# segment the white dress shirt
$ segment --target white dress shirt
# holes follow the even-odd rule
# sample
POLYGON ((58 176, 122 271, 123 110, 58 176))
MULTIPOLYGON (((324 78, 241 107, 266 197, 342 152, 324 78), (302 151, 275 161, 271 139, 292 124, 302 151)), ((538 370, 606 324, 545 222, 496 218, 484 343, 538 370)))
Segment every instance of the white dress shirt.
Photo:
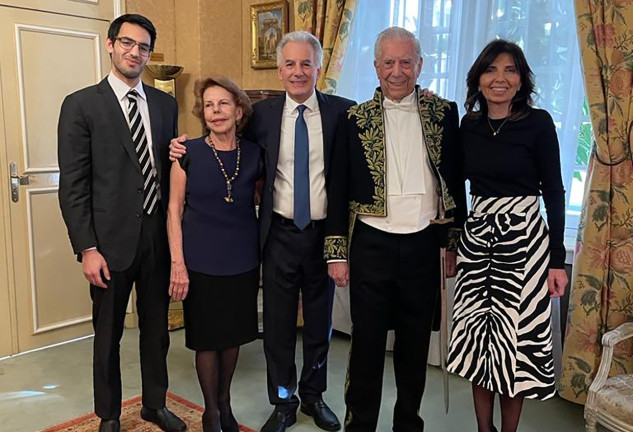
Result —
MULTIPOLYGON (((293 219, 294 211, 294 147, 295 125, 298 114, 297 108, 299 104, 293 100, 286 94, 286 98, 282 116, 279 155, 274 183, 273 204, 273 211, 288 219, 293 219)), ((327 198, 325 185, 324 146, 321 116, 315 92, 302 104, 306 106, 303 115, 308 129, 309 151, 310 206, 311 220, 320 220, 325 218, 327 213, 327 198)))
POLYGON ((398 102, 385 98, 383 105, 385 132, 387 211, 387 217, 359 215, 361 221, 377 229, 388 232, 403 234, 421 231, 429 225, 431 220, 437 217, 439 205, 439 197, 436 191, 438 186, 429 158, 424 138, 417 102, 417 96, 415 91, 398 102))

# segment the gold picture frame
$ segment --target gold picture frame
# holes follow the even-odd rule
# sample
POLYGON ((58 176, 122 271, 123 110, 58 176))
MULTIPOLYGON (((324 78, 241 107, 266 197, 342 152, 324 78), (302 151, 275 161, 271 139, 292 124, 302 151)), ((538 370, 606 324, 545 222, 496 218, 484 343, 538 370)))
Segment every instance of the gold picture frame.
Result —
POLYGON ((267 69, 276 68, 276 47, 281 38, 288 30, 288 5, 286 0, 275 2, 251 5, 252 50, 251 63, 251 67, 255 69, 267 69))

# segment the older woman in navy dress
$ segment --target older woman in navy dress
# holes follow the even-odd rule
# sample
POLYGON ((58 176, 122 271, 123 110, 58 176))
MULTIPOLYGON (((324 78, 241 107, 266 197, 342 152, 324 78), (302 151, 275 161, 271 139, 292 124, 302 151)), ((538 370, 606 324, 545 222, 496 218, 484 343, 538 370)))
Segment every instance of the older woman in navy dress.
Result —
POLYGON ((238 86, 227 78, 218 77, 199 80, 194 89, 196 100, 193 113, 199 117, 208 134, 186 142, 187 154, 172 165, 168 219, 168 231, 172 263, 170 293, 174 300, 184 300, 186 347, 196 351, 196 368, 205 403, 205 411, 202 417, 203 432, 239 432, 238 424, 232 413, 230 402, 230 385, 237 361, 240 346, 255 339, 257 335, 257 296, 259 276, 258 227, 254 205, 255 183, 261 174, 261 156, 259 146, 237 136, 252 111, 248 98, 238 86))

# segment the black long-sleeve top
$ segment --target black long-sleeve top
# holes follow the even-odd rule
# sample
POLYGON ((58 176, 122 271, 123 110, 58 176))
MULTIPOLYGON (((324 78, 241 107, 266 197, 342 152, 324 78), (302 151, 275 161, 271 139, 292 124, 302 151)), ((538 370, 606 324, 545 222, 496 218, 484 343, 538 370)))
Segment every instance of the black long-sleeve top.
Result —
POLYGON ((486 197, 533 196, 542 195, 547 215, 550 244, 550 259, 549 268, 564 268, 565 256, 564 241, 565 195, 561 172, 559 145, 553 120, 546 110, 532 109, 527 117, 519 121, 489 120, 483 115, 478 119, 473 119, 466 116, 461 121, 461 143, 464 159, 464 175, 470 182, 470 195, 486 197), (493 136, 493 129, 499 133, 493 136))

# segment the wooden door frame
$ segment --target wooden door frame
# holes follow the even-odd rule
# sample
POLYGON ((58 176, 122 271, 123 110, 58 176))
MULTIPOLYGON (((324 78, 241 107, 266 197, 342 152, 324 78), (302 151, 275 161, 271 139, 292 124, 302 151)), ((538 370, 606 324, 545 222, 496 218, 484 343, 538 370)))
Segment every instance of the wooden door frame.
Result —
MULTIPOLYGON (((0 213, 4 222, 0 229, 0 287, 5 286, 0 291, 0 296, 4 296, 3 292, 6 288, 6 292, 9 302, 8 306, 9 316, 9 330, 11 339, 9 355, 16 354, 18 350, 17 317, 14 272, 14 266, 12 254, 11 239, 10 202, 9 169, 8 153, 5 130, 5 119, 4 112, 2 80, 0 78, 0 150, 0 175, 3 184, 1 190, 4 192, 0 194, 0 213)), ((0 77, 7 71, 0 70, 0 77)))
POLYGON ((125 0, 113 0, 114 4, 113 11, 114 9, 114 17, 111 19, 114 19, 119 16, 125 13, 126 13, 126 7, 125 0))

